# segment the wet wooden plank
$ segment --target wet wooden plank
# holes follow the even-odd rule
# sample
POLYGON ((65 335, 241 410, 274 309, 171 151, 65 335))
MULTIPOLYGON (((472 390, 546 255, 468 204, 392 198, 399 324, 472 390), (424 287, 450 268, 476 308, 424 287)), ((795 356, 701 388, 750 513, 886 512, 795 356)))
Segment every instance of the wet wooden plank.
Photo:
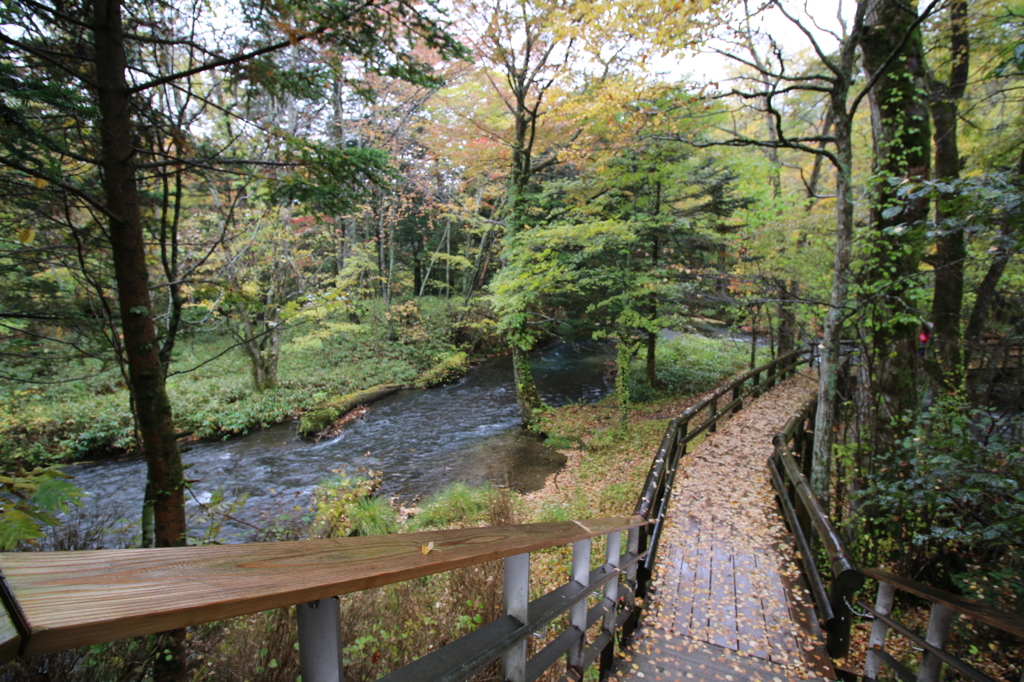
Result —
POLYGON ((712 578, 709 609, 709 625, 711 636, 710 642, 721 647, 737 651, 736 595, 732 553, 718 541, 712 551, 712 578))
POLYGON ((775 571, 773 557, 758 556, 757 561, 759 574, 768 583, 763 585, 764 595, 762 599, 764 604, 766 632, 770 660, 783 663, 789 663, 802 657, 792 633, 791 627, 792 623, 788 608, 786 593, 780 577, 775 571))
POLYGON ((23 653, 30 655, 178 628, 370 588, 571 542, 646 523, 637 517, 413 533, 381 536, 219 546, 65 552, 0 553, 0 567, 25 618, 30 634, 23 653), (434 547, 426 555, 423 550, 432 541, 434 547))
POLYGON ((713 542, 713 528, 709 528, 702 525, 700 538, 693 556, 693 570, 691 620, 689 636, 704 641, 708 641, 710 616, 713 542))
POLYGON ((689 538, 678 568, 678 581, 676 585, 676 605, 674 623, 675 632, 681 635, 689 635, 691 628, 691 621, 694 597, 694 582, 696 578, 696 562, 697 554, 696 550, 700 539, 700 526, 696 518, 687 515, 685 523, 685 537, 689 538))
POLYGON ((738 650, 752 656, 767 660, 769 656, 766 633, 764 607, 761 597, 752 585, 751 576, 757 565, 756 556, 752 554, 734 555, 734 567, 736 594, 738 650))

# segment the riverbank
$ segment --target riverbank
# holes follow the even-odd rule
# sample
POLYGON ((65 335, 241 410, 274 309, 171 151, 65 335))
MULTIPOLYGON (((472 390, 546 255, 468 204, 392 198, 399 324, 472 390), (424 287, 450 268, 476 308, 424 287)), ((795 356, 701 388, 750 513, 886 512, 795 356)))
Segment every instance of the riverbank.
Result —
MULTIPOLYGON (((259 392, 253 388, 248 361, 232 337, 222 332, 180 336, 167 382, 178 433, 195 440, 220 439, 291 420, 336 398, 383 384, 407 386, 432 385, 457 378, 468 366, 468 354, 476 350, 489 350, 495 340, 459 331, 457 310, 442 299, 425 299, 404 306, 402 316, 366 315, 362 324, 324 322, 288 330, 281 346, 276 386, 259 392)), ((0 382, 0 471, 122 456, 136 447, 128 391, 116 366, 85 363, 56 368, 46 382, 37 385, 0 382)))

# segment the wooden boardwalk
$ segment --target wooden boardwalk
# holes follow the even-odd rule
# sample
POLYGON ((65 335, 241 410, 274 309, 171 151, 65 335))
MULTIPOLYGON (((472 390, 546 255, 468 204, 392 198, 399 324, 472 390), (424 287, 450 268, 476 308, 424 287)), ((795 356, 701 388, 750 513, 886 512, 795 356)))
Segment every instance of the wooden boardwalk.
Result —
POLYGON ((785 382, 741 411, 687 455, 679 471, 657 562, 650 603, 641 628, 618 665, 612 680, 718 679, 735 682, 739 680, 834 679, 809 602, 799 583, 797 564, 775 501, 766 464, 772 452, 771 438, 816 388, 816 375, 806 371, 785 382))

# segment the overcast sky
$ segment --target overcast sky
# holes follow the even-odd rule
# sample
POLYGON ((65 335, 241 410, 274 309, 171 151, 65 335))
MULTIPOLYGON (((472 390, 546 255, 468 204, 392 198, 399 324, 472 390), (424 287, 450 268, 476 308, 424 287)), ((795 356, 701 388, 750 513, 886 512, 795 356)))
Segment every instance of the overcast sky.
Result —
MULTIPOLYGON (((827 32, 840 33, 841 29, 837 18, 840 12, 851 22, 855 6, 854 0, 783 0, 783 5, 791 16, 798 18, 815 36, 822 48, 828 51, 834 50, 839 42, 827 32)), ((757 31, 772 36, 782 49, 786 57, 792 57, 801 52, 811 50, 811 43, 800 29, 774 7, 757 16, 750 24, 757 31)), ((700 83, 719 82, 727 79, 731 60, 706 49, 703 53, 688 56, 675 65, 664 61, 664 66, 671 73, 678 75, 688 74, 700 83)), ((710 45, 724 50, 727 46, 719 42, 710 45)), ((758 5, 758 0, 750 0, 751 7, 758 5)))

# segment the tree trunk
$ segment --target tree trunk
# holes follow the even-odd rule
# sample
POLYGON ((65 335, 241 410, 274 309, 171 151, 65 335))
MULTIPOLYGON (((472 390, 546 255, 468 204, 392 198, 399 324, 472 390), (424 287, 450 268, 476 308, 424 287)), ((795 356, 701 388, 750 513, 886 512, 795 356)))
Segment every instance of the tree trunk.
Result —
POLYGON ((529 356, 527 351, 520 348, 518 344, 512 341, 512 357, 517 401, 522 415, 523 423, 528 425, 534 422, 537 410, 541 408, 543 404, 534 380, 529 362, 529 356))
POLYGON ((836 149, 834 161, 836 168, 836 238, 833 281, 828 308, 823 324, 822 352, 820 358, 818 400, 813 442, 811 487, 821 499, 825 509, 829 510, 830 464, 835 438, 835 429, 838 413, 838 391, 842 328, 847 315, 849 289, 852 278, 851 266, 854 223, 854 211, 852 191, 852 166, 853 160, 852 129, 854 112, 848 110, 848 96, 853 78, 857 44, 862 26, 864 7, 859 5, 853 31, 840 48, 840 58, 835 80, 831 89, 828 119, 834 130, 836 149))
MULTIPOLYGON (((1015 211, 1003 215, 1000 231, 1000 237, 995 254, 983 279, 976 292, 975 300, 965 333, 969 349, 978 344, 985 330, 995 302, 998 284, 1014 252, 1014 234, 1020 231, 1024 217, 1024 211, 1019 208, 1015 211)), ((1022 150, 1016 170, 1015 184, 1020 192, 1024 193, 1024 150, 1022 150)), ((969 367, 970 349, 964 361, 969 367)))
MULTIPOLYGON (((176 440, 171 407, 166 390, 164 369, 160 361, 150 293, 146 254, 134 165, 130 95, 125 75, 126 68, 120 0, 94 0, 95 71, 98 90, 101 147, 99 162, 109 221, 109 237, 117 287, 124 346, 127 355, 131 390, 136 409, 141 440, 147 464, 147 491, 154 524, 154 542, 159 548, 185 545, 184 482, 182 463, 176 440)), ((153 677, 159 682, 184 678, 184 630, 165 633, 159 648, 168 654, 157 656, 153 677)))
MULTIPOLYGON (((652 389, 656 389, 660 386, 657 378, 656 353, 658 333, 658 329, 648 329, 646 339, 646 376, 648 384, 652 389)), ((657 319, 657 291, 652 291, 649 295, 649 299, 646 313, 653 326, 657 319)), ((652 271, 656 273, 659 266, 660 254, 660 241, 658 236, 654 235, 652 242, 651 256, 652 260, 652 271)), ((655 182, 655 198, 651 214, 655 216, 660 215, 662 184, 659 180, 655 182)))
MULTIPOLYGON (((933 261, 934 271, 934 287, 931 313, 933 326, 931 344, 934 349, 933 359, 928 365, 936 384, 950 391, 963 383, 964 376, 961 347, 961 321, 966 253, 965 233, 961 228, 949 229, 948 221, 954 210, 948 197, 939 197, 936 201, 936 219, 939 229, 933 261)), ((969 39, 967 27, 967 0, 955 0, 950 6, 950 38, 952 58, 949 81, 945 83, 933 81, 931 91, 935 151, 934 166, 934 177, 938 179, 957 179, 960 173, 960 162, 957 136, 958 103, 965 93, 969 67, 969 39)))
POLYGON ((777 294, 779 299, 778 308, 779 321, 777 339, 777 355, 782 356, 796 348, 796 330, 797 324, 794 304, 799 294, 799 282, 795 280, 785 281, 777 281, 777 294))
MULTIPOLYGON (((508 198, 507 233, 509 237, 526 228, 525 217, 525 196, 531 173, 531 149, 532 141, 529 115, 521 96, 518 98, 515 120, 515 138, 508 198)), ((529 424, 534 421, 535 413, 543 404, 528 362, 527 349, 522 348, 519 341, 523 329, 515 329, 509 336, 511 341, 516 393, 524 424, 529 424)))
POLYGON ((861 304, 867 314, 862 335, 865 340, 857 392, 857 405, 860 418, 859 448, 870 466, 881 455, 888 453, 905 431, 908 420, 919 406, 917 377, 919 364, 917 335, 922 321, 912 313, 919 308, 913 285, 923 253, 928 201, 922 198, 904 198, 897 191, 905 182, 928 177, 930 164, 929 106, 924 96, 926 79, 920 34, 916 29, 904 43, 904 39, 916 19, 916 3, 905 3, 898 0, 874 0, 868 9, 867 22, 861 43, 864 67, 870 77, 886 68, 878 78, 870 95, 874 136, 877 181, 870 214, 870 228, 864 243, 861 304), (886 65, 888 58, 903 43, 900 56, 886 65))

